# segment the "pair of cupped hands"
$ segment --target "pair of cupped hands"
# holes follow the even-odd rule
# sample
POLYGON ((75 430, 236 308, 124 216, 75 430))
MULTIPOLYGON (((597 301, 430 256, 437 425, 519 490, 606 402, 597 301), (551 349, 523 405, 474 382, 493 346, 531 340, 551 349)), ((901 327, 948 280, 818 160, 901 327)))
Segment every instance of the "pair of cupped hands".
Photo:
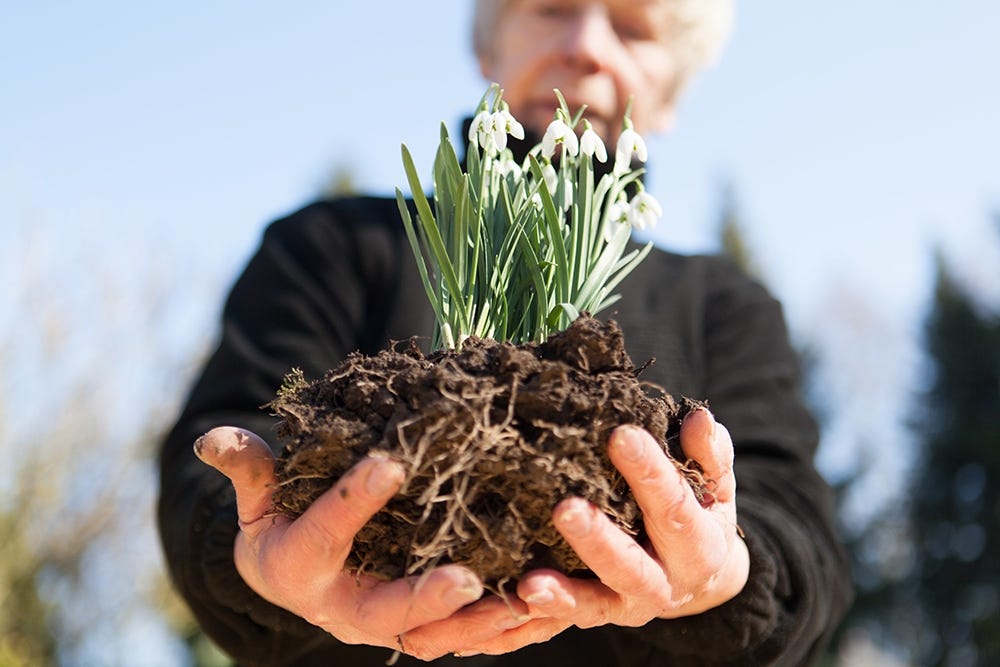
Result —
POLYGON ((632 425, 615 428, 608 442, 609 457, 627 481, 643 513, 648 542, 639 544, 583 498, 566 498, 553 509, 552 522, 597 579, 572 578, 554 570, 540 569, 525 573, 507 599, 485 594, 483 584, 471 570, 457 564, 444 565, 410 578, 386 581, 344 569, 356 532, 394 495, 404 481, 405 469, 400 463, 377 455, 362 460, 296 519, 271 513, 271 496, 275 483, 275 457, 265 441, 249 431, 228 427, 215 428, 194 444, 197 456, 227 476, 235 488, 240 529, 234 545, 235 566, 247 584, 263 598, 296 614, 345 643, 384 646, 427 660, 447 654, 467 655, 504 653, 551 638, 571 626, 586 628, 602 625, 640 626, 658 618, 674 618, 704 612, 736 596, 748 580, 749 555, 737 529, 732 444, 729 432, 703 407, 688 413, 679 434, 685 455, 699 463, 712 486, 713 502, 702 507, 689 485, 648 432, 632 425))

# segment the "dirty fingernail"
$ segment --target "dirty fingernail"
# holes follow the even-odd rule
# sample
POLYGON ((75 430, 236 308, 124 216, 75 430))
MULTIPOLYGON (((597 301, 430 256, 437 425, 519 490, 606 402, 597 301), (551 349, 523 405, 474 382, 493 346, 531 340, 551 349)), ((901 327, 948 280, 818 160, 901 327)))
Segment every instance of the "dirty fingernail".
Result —
POLYGON ((590 532, 592 524, 592 520, 589 512, 581 508, 574 508, 564 512, 558 516, 558 524, 568 533, 579 538, 585 536, 590 532))
POLYGON ((643 457, 644 451, 643 444, 639 430, 633 427, 625 427, 620 429, 615 433, 614 440, 614 446, 617 452, 625 459, 631 461, 636 461, 643 457))
POLYGON ((532 605, 546 605, 550 604, 554 601, 555 597, 551 590, 543 589, 529 595, 524 601, 532 605))
POLYGON ((716 431, 716 421, 712 412, 708 408, 704 407, 699 407, 694 411, 699 412, 704 414, 708 421, 709 425, 709 437, 714 439, 716 431))
POLYGON ((366 489, 368 493, 374 496, 382 496, 394 491, 397 486, 403 481, 404 471, 400 464, 383 458, 379 460, 371 469, 366 480, 366 489))
POLYGON ((471 603, 479 599, 482 595, 483 590, 480 584, 470 576, 463 584, 446 590, 443 596, 446 603, 453 605, 459 605, 463 606, 471 603))
POLYGON ((203 452, 205 444, 206 437, 205 433, 196 439, 193 446, 194 451, 196 455, 200 460, 204 461, 204 456, 203 452))
POLYGON ((530 620, 530 616, 526 615, 510 615, 498 620, 494 627, 499 630, 511 630, 521 626, 530 620))

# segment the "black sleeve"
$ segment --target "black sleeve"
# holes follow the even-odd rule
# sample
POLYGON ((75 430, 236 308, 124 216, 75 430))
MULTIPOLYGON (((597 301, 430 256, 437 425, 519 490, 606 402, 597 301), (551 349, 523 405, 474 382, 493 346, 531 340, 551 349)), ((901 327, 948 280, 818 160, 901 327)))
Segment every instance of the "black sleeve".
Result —
POLYGON ((706 260, 699 278, 687 285, 693 294, 703 290, 701 305, 692 308, 702 325, 695 335, 704 347, 693 346, 700 368, 693 374, 703 378, 698 396, 707 398, 717 420, 728 428, 734 440, 738 519, 750 553, 750 578, 744 590, 730 602, 697 616, 669 621, 656 621, 635 631, 658 648, 664 665, 805 665, 817 659, 853 597, 845 555, 835 532, 832 491, 815 469, 813 459, 818 442, 818 430, 800 395, 798 358, 791 347, 780 305, 759 286, 726 261, 706 260))
POLYGON ((245 664, 280 665, 312 650, 314 642, 330 640, 317 628, 260 598, 245 584, 234 567, 232 552, 237 526, 234 494, 227 479, 195 458, 192 448, 195 438, 217 425, 235 425, 255 431, 266 440, 273 440, 272 419, 262 407, 272 399, 284 376, 294 367, 300 367, 308 377, 318 377, 352 351, 384 344, 371 336, 371 328, 383 331, 399 280, 399 236, 382 221, 399 219, 382 210, 396 203, 384 199, 332 204, 316 204, 267 228, 260 247, 230 292, 223 314, 221 341, 206 365, 174 427, 161 446, 160 463, 159 529, 172 579, 204 629, 221 647, 245 664))

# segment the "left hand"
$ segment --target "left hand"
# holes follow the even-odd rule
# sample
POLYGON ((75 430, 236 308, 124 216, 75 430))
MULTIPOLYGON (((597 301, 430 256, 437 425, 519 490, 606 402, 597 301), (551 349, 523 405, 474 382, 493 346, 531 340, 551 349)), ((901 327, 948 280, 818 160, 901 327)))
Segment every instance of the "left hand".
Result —
POLYGON ((531 620, 489 641, 461 651, 462 655, 505 653, 532 643, 544 642, 572 625, 585 628, 602 625, 641 626, 656 618, 675 618, 704 612, 734 598, 748 581, 749 555, 737 529, 732 441, 726 428, 716 422, 708 410, 698 408, 687 415, 681 429, 681 444, 685 454, 699 463, 714 495, 714 502, 702 508, 689 485, 649 433, 635 426, 618 427, 610 436, 609 457, 627 481, 643 513, 648 542, 640 545, 591 504, 580 498, 567 498, 554 509, 553 520, 559 531, 598 579, 572 578, 553 570, 535 570, 524 575, 517 588, 518 597, 527 604, 531 620))

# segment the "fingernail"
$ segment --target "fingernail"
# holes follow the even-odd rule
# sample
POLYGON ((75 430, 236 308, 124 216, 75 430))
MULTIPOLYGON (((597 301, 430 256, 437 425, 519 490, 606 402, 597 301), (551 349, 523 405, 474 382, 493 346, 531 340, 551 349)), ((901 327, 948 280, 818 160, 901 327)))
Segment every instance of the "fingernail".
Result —
POLYGON ((402 467, 399 463, 379 457, 376 464, 371 469, 366 480, 366 491, 373 496, 383 496, 395 490, 401 482, 405 473, 402 467))
POLYGON ((476 601, 482 596, 483 588, 473 576, 469 575, 461 585, 446 590, 443 595, 444 600, 449 604, 463 606, 476 601))
POLYGON ((551 590, 543 589, 529 595, 524 601, 532 605, 546 605, 550 604, 554 601, 555 597, 551 590))
POLYGON ((592 525, 592 520, 590 514, 587 510, 579 508, 574 508, 565 511, 559 515, 557 520, 560 526, 568 533, 576 537, 581 537, 585 536, 590 532, 592 525))
POLYGON ((207 435, 203 434, 196 439, 193 446, 194 452, 200 460, 204 461, 203 451, 205 443, 206 436, 207 435))
POLYGON ((617 429, 614 434, 614 446, 617 452, 625 459, 631 461, 637 461, 642 458, 644 451, 644 446, 639 429, 629 426, 617 429))
POLYGON ((494 627, 499 630, 512 630, 525 624, 531 617, 527 615, 512 615, 499 619, 494 627))
POLYGON ((716 422, 713 414, 707 407, 700 406, 695 409, 695 412, 701 412, 707 417, 709 425, 709 434, 710 438, 714 438, 716 430, 716 422))

